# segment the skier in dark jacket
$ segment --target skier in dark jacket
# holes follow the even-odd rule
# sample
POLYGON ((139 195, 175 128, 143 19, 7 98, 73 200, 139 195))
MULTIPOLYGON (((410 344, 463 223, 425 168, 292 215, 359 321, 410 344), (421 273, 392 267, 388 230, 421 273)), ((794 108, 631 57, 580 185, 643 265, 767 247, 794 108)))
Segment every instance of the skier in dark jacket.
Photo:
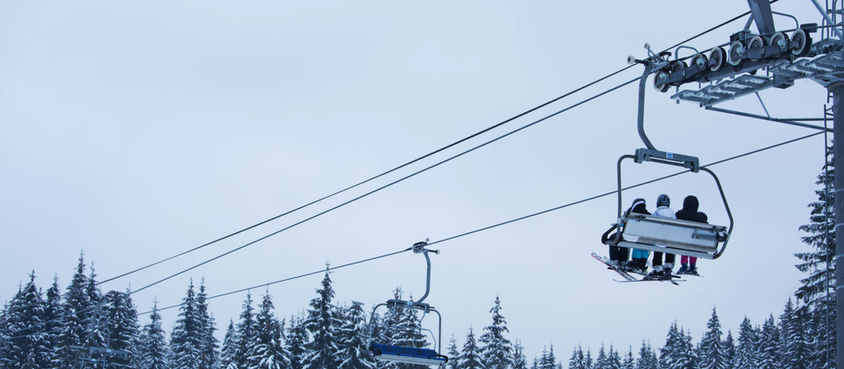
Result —
MULTIPOLYGON (((621 268, 624 268, 629 256, 629 249, 624 247, 610 246, 609 248, 610 260, 610 264, 617 265, 621 268)), ((635 213, 650 215, 646 208, 646 201, 642 198, 637 198, 626 212, 626 214, 635 213)), ((607 238, 607 235, 618 226, 614 226, 604 234, 602 242, 606 243, 607 239, 612 239, 617 236, 614 234, 607 238)), ((646 265, 647 253, 644 261, 646 265)), ((633 250, 637 252, 642 250, 633 250)))
MULTIPOLYGON (((689 195, 684 199, 683 208, 675 213, 677 219, 706 223, 707 223, 708 217, 702 212, 698 212, 699 205, 699 201, 695 196, 689 195)), ((678 274, 689 274, 698 275, 696 265, 697 257, 691 257, 684 255, 681 258, 681 267, 678 271, 678 274)))

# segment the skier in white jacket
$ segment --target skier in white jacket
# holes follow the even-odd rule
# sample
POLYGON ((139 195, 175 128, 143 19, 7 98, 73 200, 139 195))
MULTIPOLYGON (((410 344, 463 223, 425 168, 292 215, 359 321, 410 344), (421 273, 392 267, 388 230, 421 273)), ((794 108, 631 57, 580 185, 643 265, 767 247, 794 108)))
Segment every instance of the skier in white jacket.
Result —
MULTIPOLYGON (((663 253, 655 251, 652 263, 653 267, 653 271, 644 278, 649 279, 670 279, 672 270, 675 259, 675 254, 665 254, 665 262, 663 265, 663 253)), ((653 215, 667 218, 676 219, 675 212, 670 209, 670 200, 669 196, 665 194, 658 195, 657 204, 657 209, 655 210, 653 215)))

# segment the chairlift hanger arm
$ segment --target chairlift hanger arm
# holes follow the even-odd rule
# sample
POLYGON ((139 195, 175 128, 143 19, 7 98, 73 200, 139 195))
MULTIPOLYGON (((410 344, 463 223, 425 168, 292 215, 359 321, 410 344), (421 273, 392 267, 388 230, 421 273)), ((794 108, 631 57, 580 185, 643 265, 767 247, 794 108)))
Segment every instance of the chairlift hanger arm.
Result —
POLYGON ((717 186, 730 222, 729 227, 727 233, 727 238, 722 245, 720 249, 713 257, 713 259, 716 259, 722 255, 726 247, 728 242, 734 226, 734 220, 732 214, 722 187, 719 179, 714 172, 709 169, 705 167, 701 167, 700 169, 710 174, 715 181, 717 186))
POLYGON ((654 69, 650 60, 645 61, 645 68, 639 82, 638 104, 637 123, 638 131, 639 135, 646 147, 652 150, 657 150, 650 141, 647 136, 644 129, 644 114, 645 92, 645 86, 647 82, 648 76, 652 73, 654 69))

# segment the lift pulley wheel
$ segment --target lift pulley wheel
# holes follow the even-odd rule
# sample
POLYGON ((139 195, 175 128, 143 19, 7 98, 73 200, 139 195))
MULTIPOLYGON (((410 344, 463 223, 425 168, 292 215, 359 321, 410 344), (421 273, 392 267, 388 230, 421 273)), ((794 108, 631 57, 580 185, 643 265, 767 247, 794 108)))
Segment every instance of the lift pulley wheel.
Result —
POLYGON ((718 48, 713 48, 709 55, 707 66, 708 64, 710 71, 714 72, 718 72, 722 70, 726 66, 727 62, 727 54, 725 50, 720 47, 716 47, 718 48))
POLYGON ((691 65, 697 66, 698 70, 703 70, 707 68, 707 59, 705 55, 701 54, 695 54, 691 59, 691 65))
POLYGON ((788 46, 789 42, 787 38, 784 34, 780 32, 776 32, 770 37, 769 44, 772 45, 776 45, 779 49, 780 53, 788 51, 788 46))
MULTIPOLYGON (((766 46, 765 39, 760 36, 754 36, 750 41, 748 45, 748 49, 753 50, 762 49, 766 46)), ((750 61, 755 61, 759 59, 760 58, 751 58, 750 61)), ((765 53, 763 49, 761 57, 765 57, 765 53)))
POLYGON ((676 61, 672 63, 671 68, 671 76, 679 76, 680 78, 684 78, 685 76, 685 69, 687 68, 687 64, 685 62, 681 61, 676 61))
POLYGON ((734 41, 730 47, 729 58, 728 63, 734 66, 738 66, 742 61, 746 53, 745 46, 739 41, 734 41))
POLYGON ((668 91, 669 87, 668 81, 669 83, 669 74, 666 70, 662 69, 655 74, 653 83, 655 90, 665 93, 664 92, 668 91))
POLYGON ((793 55, 798 56, 805 56, 808 52, 811 46, 811 42, 808 34, 802 29, 798 29, 793 32, 791 37, 791 41, 789 45, 790 50, 793 55))

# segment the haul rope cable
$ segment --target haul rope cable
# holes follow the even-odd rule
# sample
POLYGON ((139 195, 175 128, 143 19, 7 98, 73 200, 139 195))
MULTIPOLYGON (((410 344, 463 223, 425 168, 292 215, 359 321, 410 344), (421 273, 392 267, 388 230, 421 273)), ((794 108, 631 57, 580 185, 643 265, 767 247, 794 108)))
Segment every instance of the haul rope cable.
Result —
POLYGON ((619 89, 638 80, 642 77, 637 77, 579 102, 507 133, 455 155, 394 181, 347 201, 302 220, 279 230, 209 259, 130 292, 132 294, 146 289, 218 259, 231 254, 242 249, 292 228, 363 198, 391 186, 441 165, 499 140, 521 131, 567 111, 619 89))
MULTIPOLYGON (((374 180, 462 143, 526 115, 594 85, 633 67, 630 65, 587 84, 549 101, 503 121, 429 153, 377 175, 301 206, 214 240, 175 255, 108 279, 98 282, 97 286, 135 273, 187 254, 229 238, 305 208, 374 180)), ((664 50, 667 51, 697 38, 735 21, 751 13, 748 11, 697 34, 664 50)), ((770 3, 779 1, 775 0, 770 3)))
POLYGON ((549 105, 612 77, 632 67, 628 66, 580 87, 556 98, 537 106, 501 122, 477 132, 445 146, 370 178, 298 207, 227 235, 180 253, 153 263, 99 282, 96 284, 98 285, 112 281, 135 273, 198 250, 247 231, 325 200, 367 183, 403 168, 439 153, 499 127, 503 125, 549 105))
MULTIPOLYGON (((466 236, 513 223, 587 202, 611 195, 616 194, 619 190, 615 190, 579 200, 531 214, 477 229, 435 241, 428 242, 426 246, 442 243, 466 236)), ((351 266, 403 253, 412 250, 413 247, 365 259, 299 275, 263 284, 224 293, 208 297, 206 300, 209 300, 272 285, 351 266)), ((823 132, 817 132, 811 134, 734 156, 701 166, 703 168, 709 167, 789 144, 813 137, 825 133, 823 132)), ((678 176, 690 172, 686 170, 625 187, 620 190, 625 191, 678 176)), ((160 311, 175 308, 184 304, 177 304, 155 310, 160 311)), ((142 315, 151 313, 152 311, 137 314, 142 315)))

